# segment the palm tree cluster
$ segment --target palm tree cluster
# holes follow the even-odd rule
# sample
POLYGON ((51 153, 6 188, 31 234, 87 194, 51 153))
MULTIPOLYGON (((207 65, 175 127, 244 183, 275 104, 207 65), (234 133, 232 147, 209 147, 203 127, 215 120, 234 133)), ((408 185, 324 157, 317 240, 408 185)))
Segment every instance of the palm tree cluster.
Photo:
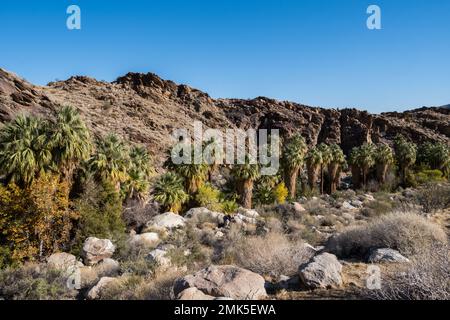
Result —
POLYGON ((143 198, 148 191, 150 183, 149 179, 152 172, 149 153, 142 147, 138 146, 130 147, 115 135, 111 134, 94 142, 85 123, 76 109, 70 106, 65 106, 57 110, 53 120, 47 120, 29 115, 20 115, 0 129, 0 173, 5 184, 12 182, 24 188, 29 187, 34 180, 44 173, 50 173, 60 176, 60 179, 72 185, 77 171, 93 174, 101 183, 110 183, 115 186, 117 192, 122 191, 126 197, 143 198))

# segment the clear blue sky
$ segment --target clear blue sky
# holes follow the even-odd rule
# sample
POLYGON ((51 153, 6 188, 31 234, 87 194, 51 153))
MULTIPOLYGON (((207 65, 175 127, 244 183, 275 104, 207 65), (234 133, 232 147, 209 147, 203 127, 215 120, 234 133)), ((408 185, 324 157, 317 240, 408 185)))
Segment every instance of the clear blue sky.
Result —
POLYGON ((224 97, 250 98, 264 96, 324 107, 356 107, 374 112, 401 110, 428 105, 450 104, 450 1, 446 0, 246 0, 144 0, 113 1, 76 0, 38 1, 2 0, 0 4, 0 66, 16 73, 34 83, 41 84, 79 74, 110 81, 129 71, 142 72, 155 72, 164 78, 187 84, 207 92, 215 98, 224 97), (366 10, 369 4, 378 4, 382 10, 382 30, 372 32, 366 28, 366 10), (78 4, 82 11, 82 30, 70 31, 66 28, 66 8, 71 4, 78 4))

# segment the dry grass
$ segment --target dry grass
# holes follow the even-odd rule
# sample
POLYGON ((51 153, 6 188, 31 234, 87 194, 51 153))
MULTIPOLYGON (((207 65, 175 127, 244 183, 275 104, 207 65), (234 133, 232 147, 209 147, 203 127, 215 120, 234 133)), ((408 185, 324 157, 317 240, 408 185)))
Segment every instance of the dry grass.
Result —
POLYGON ((426 250, 415 256, 411 263, 407 265, 406 270, 397 270, 388 274, 383 277, 381 290, 372 291, 368 292, 368 296, 372 298, 386 300, 446 300, 450 299, 450 273, 449 246, 437 246, 426 250))
POLYGON ((286 235, 279 233, 271 232, 266 235, 260 236, 250 236, 241 238, 226 249, 227 253, 228 262, 232 262, 237 265, 250 270, 259 274, 275 276, 286 275, 290 276, 296 273, 300 265, 308 261, 311 257, 309 252, 303 245, 301 241, 291 241, 286 235))
POLYGON ((116 284, 114 284, 102 291, 101 299, 108 300, 170 300, 174 299, 173 288, 173 284, 176 279, 185 275, 185 272, 178 269, 170 269, 163 272, 159 272, 150 277, 135 276, 135 275, 124 277, 116 284))
POLYGON ((327 249, 340 257, 356 257, 361 258, 366 256, 372 248, 392 248, 407 256, 411 256, 431 247, 437 243, 443 244, 447 243, 447 236, 444 230, 440 226, 435 224, 423 217, 416 214, 408 213, 392 213, 375 219, 364 226, 346 228, 345 231, 330 239, 327 244, 327 249))

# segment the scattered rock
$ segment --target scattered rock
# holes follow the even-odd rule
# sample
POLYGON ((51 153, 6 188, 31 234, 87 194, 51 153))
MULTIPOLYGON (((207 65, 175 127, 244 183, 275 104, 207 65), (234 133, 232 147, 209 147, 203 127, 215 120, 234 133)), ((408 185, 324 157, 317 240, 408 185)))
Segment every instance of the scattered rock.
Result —
POLYGON ((106 239, 99 239, 94 237, 90 237, 86 239, 86 240, 83 246, 82 254, 86 265, 93 265, 106 258, 111 258, 116 248, 110 240, 106 239))
POLYGON ((79 261, 77 261, 77 259, 74 255, 62 252, 60 253, 55 253, 50 256, 47 260, 47 264, 49 268, 60 271, 64 272, 68 272, 71 273, 76 268, 82 267, 84 265, 79 261))
POLYGON ((256 300, 266 297, 265 282, 264 278, 257 274, 245 269, 230 265, 226 265, 218 266, 213 265, 196 273, 176 280, 174 286, 174 293, 177 295, 187 288, 194 287, 206 294, 217 297, 221 296, 236 299, 256 300))
POLYGON ((343 209, 350 210, 356 210, 357 208, 350 204, 350 203, 346 201, 345 200, 342 204, 341 208, 343 209))
POLYGON ((205 294, 201 291, 194 287, 191 287, 184 290, 177 295, 177 300, 211 300, 216 299, 212 296, 208 295, 205 294))
POLYGON ((196 220, 200 219, 204 217, 213 221, 218 224, 224 222, 224 218, 225 214, 218 212, 212 211, 204 207, 200 207, 198 208, 193 208, 187 211, 184 216, 187 219, 191 219, 196 220))
POLYGON ((303 205, 298 202, 293 202, 293 207, 296 213, 301 213, 306 211, 306 210, 303 206, 303 205))
POLYGON ((256 224, 257 223, 257 219, 246 216, 239 213, 233 216, 234 220, 234 221, 239 224, 248 223, 252 224, 256 224))
POLYGON ((256 218, 260 217, 259 213, 255 210, 251 209, 248 209, 241 207, 238 209, 238 213, 246 217, 253 218, 257 219, 256 218))
POLYGON ((146 258, 149 261, 157 263, 159 267, 165 269, 169 268, 172 264, 170 258, 166 257, 167 253, 168 252, 163 250, 157 249, 155 249, 148 254, 146 258))
POLYGON ((118 278, 106 277, 102 277, 96 285, 92 288, 91 288, 87 294, 87 299, 92 300, 94 300, 100 298, 104 290, 118 282, 118 278))
POLYGON ((375 201, 375 198, 370 194, 365 194, 364 197, 366 201, 375 201))
POLYGON ((322 253, 322 254, 315 256, 312 261, 300 267, 299 274, 302 283, 306 285, 309 289, 324 288, 330 288, 339 287, 342 283, 341 270, 342 272, 342 266, 337 259, 335 255, 328 253, 322 253))
POLYGON ((363 206, 363 202, 359 200, 352 200, 350 203, 353 207, 358 208, 362 208, 363 206))
POLYGON ((402 263, 406 263, 410 262, 410 260, 402 255, 397 251, 389 248, 381 248, 383 249, 378 249, 372 250, 368 258, 368 262, 373 263, 393 262, 402 263))
POLYGON ((152 232, 146 232, 148 233, 136 234, 131 236, 130 243, 133 247, 134 246, 153 247, 157 245, 160 240, 159 237, 158 233, 152 232))
POLYGON ((107 258, 102 260, 99 264, 95 266, 95 269, 99 277, 104 277, 109 276, 107 277, 115 276, 119 273, 120 269, 120 264, 116 260, 109 258, 107 258))
POLYGON ((184 218, 177 214, 170 212, 166 212, 166 213, 158 215, 152 218, 146 225, 147 228, 159 230, 170 230, 183 227, 185 226, 185 218, 184 218))

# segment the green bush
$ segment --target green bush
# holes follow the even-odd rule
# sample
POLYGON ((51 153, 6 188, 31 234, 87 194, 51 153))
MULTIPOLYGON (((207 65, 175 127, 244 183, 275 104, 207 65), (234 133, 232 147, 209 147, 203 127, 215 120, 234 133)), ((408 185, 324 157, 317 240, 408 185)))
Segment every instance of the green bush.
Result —
POLYGON ((101 238, 107 238, 112 240, 120 246, 123 245, 123 241, 125 236, 125 224, 121 217, 122 213, 122 201, 118 192, 111 185, 105 184, 97 184, 92 181, 88 181, 85 189, 80 198, 76 200, 75 205, 80 215, 72 248, 72 252, 76 255, 80 254, 81 248, 83 243, 86 238, 91 236, 101 238))
POLYGON ((415 178, 416 182, 420 185, 425 184, 445 181, 442 171, 438 170, 422 170, 417 173, 416 174, 415 178))
POLYGON ((47 269, 44 265, 28 264, 24 266, 16 269, 10 268, 0 271, 0 296, 10 300, 57 300, 74 299, 78 291, 67 288, 67 277, 65 277, 58 271, 47 269))
POLYGON ((196 195, 195 196, 195 200, 198 205, 202 207, 205 207, 210 210, 215 211, 219 211, 222 209, 222 205, 220 199, 221 194, 219 190, 213 187, 209 184, 205 184, 200 187, 199 187, 196 195))

